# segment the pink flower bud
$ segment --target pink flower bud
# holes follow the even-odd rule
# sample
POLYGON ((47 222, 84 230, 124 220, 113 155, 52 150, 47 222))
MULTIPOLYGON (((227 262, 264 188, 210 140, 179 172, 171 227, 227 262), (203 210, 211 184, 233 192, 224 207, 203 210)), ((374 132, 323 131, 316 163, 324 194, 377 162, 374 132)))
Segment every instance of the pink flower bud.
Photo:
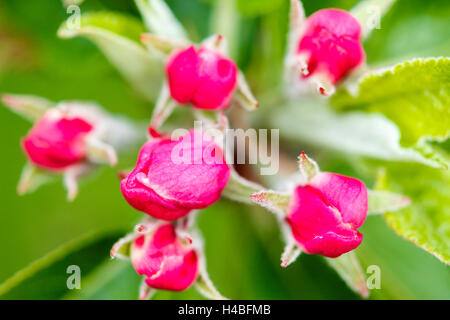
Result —
POLYGON ((363 62, 365 58, 364 50, 361 44, 361 27, 358 21, 349 13, 345 11, 336 9, 324 9, 316 12, 306 20, 298 48, 298 54, 306 57, 307 69, 303 76, 308 77, 314 74, 322 74, 330 79, 332 84, 335 84, 363 62))
POLYGON ((192 46, 189 48, 176 52, 170 57, 166 66, 170 91, 172 98, 180 103, 192 103, 194 107, 201 109, 223 109, 229 106, 237 81, 237 67, 233 61, 224 57, 214 50, 204 47, 197 49, 192 46))
POLYGON ((121 181, 121 190, 128 203, 136 209, 144 212, 158 219, 167 220, 174 220, 186 215, 193 209, 199 209, 207 207, 217 201, 230 176, 230 169, 225 161, 222 150, 211 138, 199 131, 192 130, 177 140, 165 139, 155 139, 148 142, 141 149, 135 169, 121 181))
POLYGON ((85 145, 84 143, 86 135, 93 130, 93 126, 85 120, 75 116, 66 115, 62 112, 58 110, 51 110, 43 115, 41 119, 36 123, 22 142, 23 148, 31 162, 38 166, 53 170, 60 170, 79 163, 85 159, 85 145))
POLYGON ((311 254, 319 254, 333 258, 356 248, 361 243, 363 235, 357 231, 366 219, 368 204, 367 190, 363 182, 357 179, 332 173, 319 173, 305 186, 300 186, 296 188, 289 204, 287 219, 295 239, 304 251, 311 254))
POLYGON ((187 289, 194 282, 197 277, 198 271, 198 258, 195 251, 188 242, 178 238, 172 224, 161 225, 153 234, 142 235, 135 239, 131 247, 131 259, 133 266, 139 275, 145 275, 145 282, 152 288, 165 290, 180 291, 187 289))

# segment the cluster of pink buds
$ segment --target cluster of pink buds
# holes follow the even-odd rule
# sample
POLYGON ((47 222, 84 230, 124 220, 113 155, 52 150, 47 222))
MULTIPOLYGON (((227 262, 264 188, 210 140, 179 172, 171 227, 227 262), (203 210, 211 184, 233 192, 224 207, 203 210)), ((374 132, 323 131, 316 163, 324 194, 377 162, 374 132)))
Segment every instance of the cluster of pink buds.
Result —
POLYGON ((179 137, 171 139, 152 130, 154 136, 142 147, 135 168, 121 181, 121 190, 126 200, 132 207, 149 215, 132 236, 118 242, 111 255, 120 257, 120 247, 128 244, 132 263, 138 274, 146 276, 141 292, 141 298, 148 298, 150 292, 154 289, 177 291, 184 290, 193 284, 199 276, 206 285, 207 291, 202 293, 208 297, 221 298, 210 281, 205 268, 198 261, 203 255, 200 237, 193 235, 191 224, 195 210, 206 208, 218 200, 230 177, 230 168, 226 162, 223 151, 213 138, 198 130, 188 130, 179 137), (153 218, 172 222, 161 225, 153 218), (145 225, 152 220, 150 228, 145 225), (177 235, 183 233, 183 238, 177 235), (192 245, 198 248, 193 249, 192 245))
MULTIPOLYGON (((142 145, 134 169, 123 176, 120 186, 124 198, 131 207, 146 214, 142 222, 129 234, 117 242, 111 250, 111 256, 130 260, 137 273, 144 278, 139 297, 147 300, 155 290, 183 291, 196 283, 205 297, 223 299, 212 284, 206 271, 202 240, 192 225, 196 211, 209 207, 225 194, 234 199, 260 204, 278 215, 287 244, 282 259, 282 266, 287 266, 302 252, 337 258, 354 250, 361 244, 363 236, 358 230, 363 224, 369 212, 384 212, 386 208, 397 209, 406 205, 409 200, 397 195, 373 193, 358 179, 327 172, 320 172, 317 164, 303 153, 300 157, 300 172, 293 186, 286 192, 272 191, 241 178, 227 162, 221 141, 201 130, 193 129, 171 138, 157 131, 177 104, 188 104, 195 109, 193 114, 215 128, 226 128, 228 123, 223 111, 235 102, 252 111, 258 105, 237 65, 227 56, 225 39, 216 35, 195 46, 186 39, 167 39, 167 34, 183 35, 180 25, 174 22, 172 26, 158 27, 162 34, 144 34, 141 38, 143 43, 162 54, 166 73, 166 79, 155 107, 150 126, 150 138, 142 145), (212 121, 211 114, 219 118, 212 121)), ((71 200, 77 193, 77 179, 101 163, 116 164, 118 149, 136 139, 135 133, 125 121, 115 118, 93 105, 74 102, 53 103, 37 97, 4 95, 3 103, 33 121, 34 125, 21 144, 29 162, 18 187, 22 193, 36 187, 38 175, 62 174, 71 200)), ((313 82, 324 95, 332 94, 335 87, 364 63, 365 56, 361 41, 361 24, 349 12, 336 9, 320 10, 305 19, 299 0, 291 0, 291 20, 289 46, 286 62, 287 73, 293 73, 295 81, 313 82)), ((172 19, 169 10, 162 7, 165 15, 164 19, 172 19)))
POLYGON ((145 275, 145 282, 141 289, 141 298, 148 298, 155 289, 177 291, 183 290, 200 281, 202 283, 200 291, 205 296, 218 299, 223 298, 213 286, 206 272, 199 235, 195 236, 190 223, 180 223, 180 221, 192 221, 194 211, 206 208, 218 200, 227 184, 232 170, 226 162, 224 151, 215 139, 202 130, 187 130, 179 137, 169 137, 156 131, 168 114, 165 105, 167 99, 182 104, 188 104, 197 109, 220 110, 229 106, 238 86, 238 69, 233 61, 225 57, 218 48, 207 43, 221 43, 223 37, 214 37, 215 41, 207 41, 204 45, 175 48, 166 58, 167 87, 162 91, 159 101, 163 101, 161 110, 158 102, 149 130, 151 137, 141 148, 135 168, 125 176, 121 182, 121 191, 126 201, 134 208, 150 216, 145 219, 157 219, 170 222, 156 228, 143 228, 151 231, 144 235, 137 236, 136 232, 118 242, 113 249, 112 256, 122 257, 119 252, 124 245, 129 247, 129 257, 138 274, 145 275))
MULTIPOLYGON (((205 132, 200 130, 188 130, 179 137, 169 138, 156 130, 172 111, 173 102, 181 104, 189 104, 195 109, 222 110, 230 106, 232 100, 239 91, 237 101, 252 108, 257 105, 235 63, 227 57, 223 37, 214 36, 197 46, 175 46, 167 53, 165 66, 167 79, 157 103, 149 130, 151 137, 141 148, 135 168, 125 176, 121 182, 121 191, 126 201, 134 208, 150 216, 143 221, 151 221, 151 227, 140 227, 147 223, 141 224, 134 233, 118 241, 111 252, 112 257, 130 258, 132 263, 138 274, 145 276, 145 281, 141 288, 140 298, 148 298, 155 289, 177 291, 183 290, 200 281, 201 293, 209 298, 223 299, 212 284, 206 272, 200 238, 191 228, 194 212, 207 207, 218 201, 231 176, 232 169, 226 162, 224 151, 216 140, 205 132), (158 220, 169 221, 160 226, 158 220), (146 231, 145 235, 138 234, 146 231)), ((154 34, 145 34, 142 38, 143 42, 150 46, 169 40, 157 38, 154 34)), ((219 124, 225 115, 219 114, 219 124)))

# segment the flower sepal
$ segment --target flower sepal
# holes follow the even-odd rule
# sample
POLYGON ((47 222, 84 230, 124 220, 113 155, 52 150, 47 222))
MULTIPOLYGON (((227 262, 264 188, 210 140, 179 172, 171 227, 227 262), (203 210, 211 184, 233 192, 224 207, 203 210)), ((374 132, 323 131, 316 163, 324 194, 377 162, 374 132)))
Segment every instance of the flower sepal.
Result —
POLYGON ((279 218, 284 219, 286 215, 291 198, 290 194, 286 192, 280 192, 269 190, 262 190, 264 191, 259 191, 252 194, 250 198, 253 202, 267 209, 271 212, 277 215, 279 218))
POLYGON ((17 193, 20 195, 24 195, 30 193, 34 191, 42 185, 52 181, 55 177, 55 176, 37 167, 31 163, 27 162, 24 167, 21 174, 17 188, 17 193))
POLYGON ((195 283, 195 286, 198 292, 203 296, 208 299, 213 300, 228 300, 228 298, 224 297, 216 288, 211 281, 207 272, 205 266, 201 266, 200 272, 198 277, 195 283))
POLYGON ((130 248, 134 240, 136 240, 139 236, 149 234, 153 232, 162 222, 155 219, 151 217, 145 217, 142 221, 135 226, 134 230, 118 240, 113 246, 110 252, 111 259, 129 260, 131 253, 130 248))
POLYGON ((304 184, 306 184, 312 180, 320 171, 318 164, 313 160, 309 157, 307 156, 305 152, 301 152, 301 153, 298 159, 299 161, 299 171, 301 175, 304 180, 304 184))
POLYGON ((330 267, 334 269, 347 285, 352 290, 363 298, 369 298, 369 292, 366 281, 366 277, 359 260, 357 256, 354 251, 346 253, 337 258, 332 259, 330 258, 325 258, 330 267))
POLYGON ((34 122, 44 115, 45 112, 52 108, 56 107, 56 104, 44 98, 32 95, 3 94, 1 99, 3 104, 14 112, 26 119, 32 122, 34 122))
POLYGON ((151 33, 143 33, 140 37, 141 43, 145 45, 149 51, 153 53, 155 52, 159 54, 161 58, 166 58, 170 53, 174 51, 190 45, 189 41, 182 39, 175 39, 155 34, 151 33))
POLYGON ((286 243, 283 252, 281 256, 281 267, 285 268, 287 267, 294 262, 295 262, 300 255, 302 251, 302 250, 295 241, 295 240, 286 228, 282 228, 283 235, 286 243))
POLYGON ((115 150, 112 146, 108 144, 103 142, 97 138, 93 136, 86 138, 86 155, 89 160, 93 163, 100 164, 108 164, 111 166, 115 166, 118 161, 117 155, 115 150))

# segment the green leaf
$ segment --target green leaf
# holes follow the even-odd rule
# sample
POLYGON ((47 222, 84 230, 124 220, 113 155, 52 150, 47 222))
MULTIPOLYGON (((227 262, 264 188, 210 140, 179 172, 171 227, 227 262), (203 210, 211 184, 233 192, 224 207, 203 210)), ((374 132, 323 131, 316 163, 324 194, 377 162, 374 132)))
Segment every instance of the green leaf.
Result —
POLYGON ((396 211, 403 208, 408 205, 409 205, 411 200, 409 198, 402 195, 387 191, 382 191, 368 190, 368 215, 378 214, 382 214, 389 211, 396 211))
POLYGON ((371 35, 364 44, 367 54, 368 63, 372 65, 376 63, 386 66, 401 62, 405 60, 418 57, 438 56, 447 56, 450 51, 450 39, 447 31, 450 27, 450 21, 448 17, 450 13, 450 2, 447 0, 435 0, 431 1, 415 0, 396 1, 392 7, 381 20, 380 29, 374 30, 371 35))
POLYGON ((441 159, 436 156, 435 150, 429 150, 423 153, 423 149, 401 147, 400 142, 400 133, 398 128, 390 121, 378 114, 369 114, 359 111, 344 113, 339 113, 327 107, 322 100, 316 99, 308 100, 304 98, 301 105, 293 103, 283 107, 283 112, 277 107, 267 118, 268 126, 276 128, 283 128, 279 133, 284 137, 292 141, 306 143, 318 147, 327 148, 334 151, 356 155, 360 155, 373 158, 394 161, 409 161, 421 163, 435 167, 440 167, 444 166, 441 159))
POLYGON ((62 297, 62 299, 69 300, 78 300, 82 299, 91 300, 123 300, 127 299, 134 300, 138 298, 139 292, 139 285, 142 279, 136 272, 129 261, 117 260, 106 260, 104 263, 95 268, 87 277, 82 280, 82 290, 72 290, 66 295, 62 297))
POLYGON ((163 76, 163 71, 162 62, 159 57, 148 52, 140 42, 140 36, 145 30, 143 25, 136 19, 130 16, 111 12, 94 12, 81 15, 80 28, 75 28, 67 22, 63 23, 58 31, 59 38, 72 38, 78 36, 82 36, 87 38, 94 42, 111 62, 131 84, 135 89, 148 99, 153 101, 157 95, 160 87, 163 76))
POLYGON ((211 26, 210 28, 213 33, 222 35, 227 41, 228 53, 230 57, 235 58, 237 57, 237 54, 239 33, 241 26, 240 16, 237 10, 236 5, 236 1, 224 0, 215 0, 213 6, 211 20, 211 26))
POLYGON ((417 165, 411 164, 407 166, 393 165, 387 167, 386 172, 379 179, 377 189, 388 190, 404 194, 412 199, 411 205, 398 212, 385 214, 384 217, 387 222, 397 233, 435 256, 444 262, 450 264, 450 199, 449 195, 450 177, 450 171, 433 169, 417 165))
POLYGON ((83 288, 83 280, 96 266, 100 264, 108 258, 110 249, 115 240, 120 236, 120 233, 110 233, 98 232, 88 234, 62 245, 58 248, 19 271, 0 285, 0 299, 59 299, 71 291, 67 286, 67 280, 71 274, 67 272, 68 266, 75 265, 80 266, 81 276, 81 288, 83 288))
POLYGON ((357 109, 373 113, 381 113, 397 125, 401 133, 400 144, 405 147, 415 147, 425 140, 431 140, 442 141, 450 136, 450 58, 429 58, 427 59, 416 59, 398 64, 391 68, 368 74, 362 77, 357 85, 357 92, 353 94, 346 88, 341 89, 330 99, 336 109, 341 110, 357 109))

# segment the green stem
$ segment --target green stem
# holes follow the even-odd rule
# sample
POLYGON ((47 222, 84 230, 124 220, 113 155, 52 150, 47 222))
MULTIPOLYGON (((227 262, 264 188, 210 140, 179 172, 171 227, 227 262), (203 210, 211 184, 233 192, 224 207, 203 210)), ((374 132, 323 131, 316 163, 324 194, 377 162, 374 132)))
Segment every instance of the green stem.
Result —
POLYGON ((236 0, 217 0, 215 3, 211 21, 211 27, 212 33, 216 34, 220 34, 225 37, 228 42, 230 56, 234 59, 237 54, 237 35, 239 23, 239 14, 236 8, 236 0))

